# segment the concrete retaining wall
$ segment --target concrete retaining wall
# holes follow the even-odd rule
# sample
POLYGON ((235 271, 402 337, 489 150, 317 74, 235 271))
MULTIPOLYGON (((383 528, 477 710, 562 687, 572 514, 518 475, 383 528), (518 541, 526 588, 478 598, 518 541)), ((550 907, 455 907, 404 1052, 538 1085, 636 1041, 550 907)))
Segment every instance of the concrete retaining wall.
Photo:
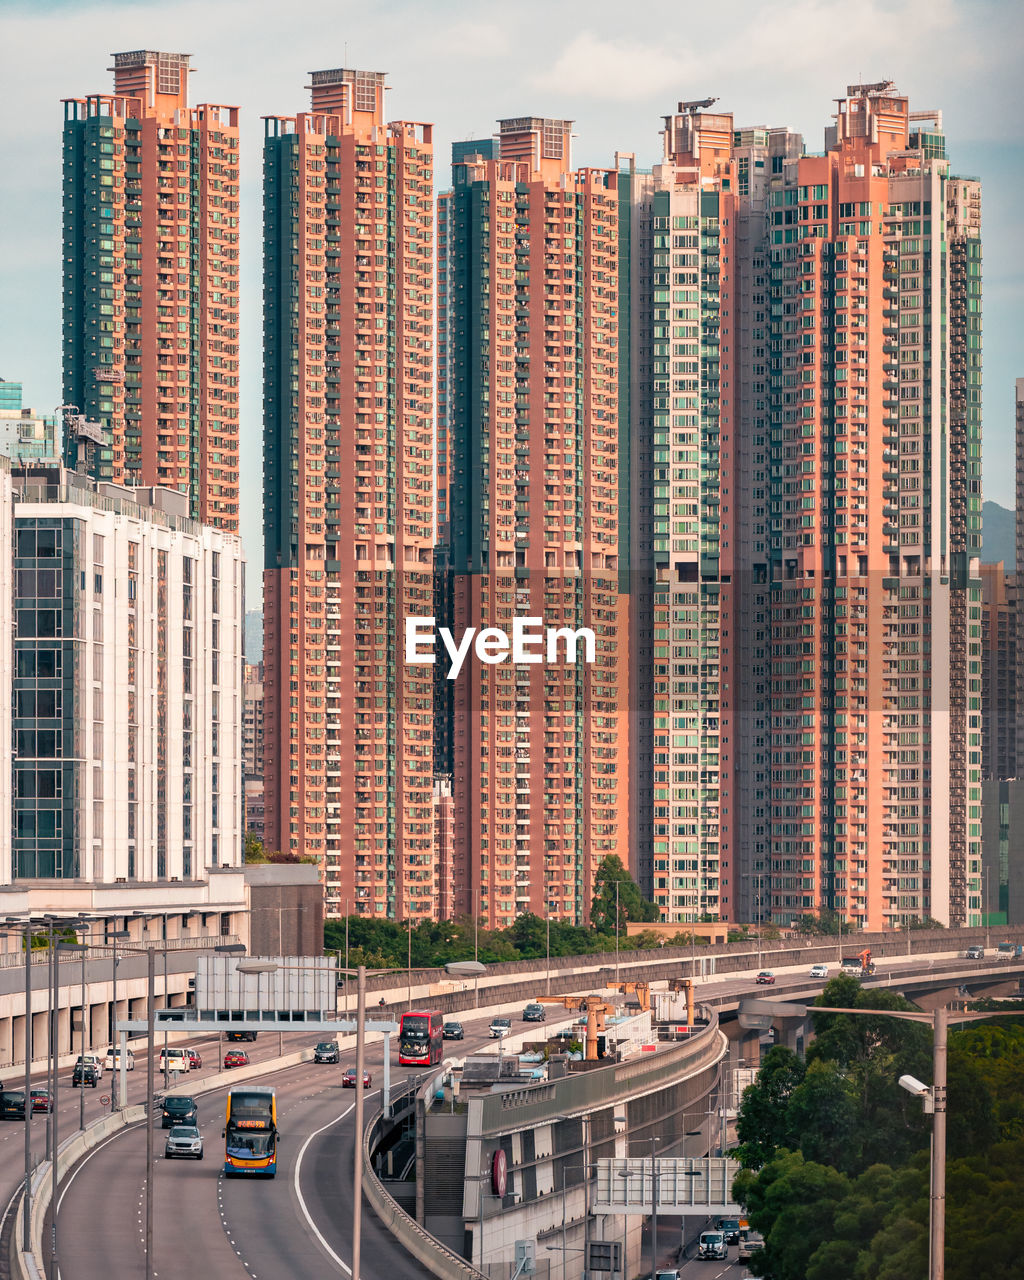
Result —
POLYGON ((379 1115, 368 1123, 362 1136, 363 1146, 363 1168, 362 1187, 363 1193, 377 1215, 398 1241, 425 1269, 429 1274, 441 1280, 486 1280, 484 1274, 435 1238, 415 1221, 384 1188, 373 1172, 370 1157, 370 1146, 373 1132, 380 1119, 379 1115))

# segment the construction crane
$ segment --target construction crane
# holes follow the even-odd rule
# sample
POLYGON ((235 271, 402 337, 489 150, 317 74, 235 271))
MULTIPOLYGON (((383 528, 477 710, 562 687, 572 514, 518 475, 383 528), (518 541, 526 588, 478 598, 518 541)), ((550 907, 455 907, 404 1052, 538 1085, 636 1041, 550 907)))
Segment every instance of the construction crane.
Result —
POLYGON ((604 1033, 606 1015, 615 1013, 615 1006, 606 1001, 603 996, 593 994, 585 996, 536 996, 536 1003, 561 1005, 567 1009, 587 1014, 585 1049, 584 1057, 586 1061, 598 1061, 598 1036, 604 1033))
POLYGON ((641 1012, 646 1012, 650 1010, 650 990, 648 982, 638 981, 624 981, 611 984, 609 989, 617 991, 625 995, 634 994, 641 1012))
POLYGON ((692 1028, 694 1021, 694 985, 692 979, 676 977, 669 980, 668 987, 669 991, 674 992, 684 991, 686 995, 687 1015, 687 1025, 692 1028))

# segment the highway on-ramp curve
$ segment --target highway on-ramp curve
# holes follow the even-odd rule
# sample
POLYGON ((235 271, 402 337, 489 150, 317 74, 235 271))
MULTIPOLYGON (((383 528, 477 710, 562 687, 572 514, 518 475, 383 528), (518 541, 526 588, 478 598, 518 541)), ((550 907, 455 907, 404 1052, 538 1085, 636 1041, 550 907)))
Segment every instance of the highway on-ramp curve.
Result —
MULTIPOLYGON (((230 1075, 219 1089, 199 1096, 199 1122, 205 1150, 204 1161, 164 1160, 164 1131, 155 1129, 154 1271, 158 1278, 199 1280, 303 1280, 330 1275, 350 1276, 354 1123, 354 1091, 341 1087, 341 1073, 351 1063, 347 1054, 339 1065, 304 1064, 261 1077, 260 1083, 276 1087, 280 1136, 276 1179, 226 1178, 222 1171, 224 1106, 230 1075)), ((115 1280, 144 1274, 145 1130, 141 1124, 116 1136, 82 1160, 62 1186, 58 1217, 58 1251, 62 1280, 115 1280)), ((361 1280, 421 1280, 424 1271, 363 1202, 361 1280)), ((369 1039, 365 1059, 373 1084, 366 1097, 367 1118, 380 1106, 383 1042, 369 1039)), ((487 1017, 461 1017, 467 1033, 459 1053, 486 1041, 487 1017)), ((392 1071, 393 1088, 406 1076, 405 1068, 392 1071)))
MULTIPOLYGON (((304 1280, 329 1276, 351 1276, 351 1247, 354 1092, 341 1087, 341 1073, 355 1058, 348 1052, 339 1066, 305 1064, 259 1077, 277 1089, 280 1141, 277 1179, 226 1179, 222 1173, 224 1098, 232 1080, 226 1073, 223 1086, 198 1098, 206 1152, 203 1162, 164 1161, 162 1130, 155 1131, 154 1272, 171 1280, 304 1280)), ((58 1219, 60 1269, 63 1280, 118 1280, 143 1274, 144 1175, 145 1130, 140 1125, 118 1134, 83 1160, 62 1185, 58 1219)), ((425 1271, 396 1241, 363 1201, 361 1280, 420 1280, 425 1271)), ((700 982, 698 996, 783 995, 789 988, 807 991, 807 965, 778 969, 779 984, 766 990, 753 984, 753 972, 700 982)), ((367 1119, 379 1108, 383 1041, 369 1037, 365 1063, 374 1078, 366 1102, 367 1119)), ((452 1047, 459 1056, 486 1042, 489 1012, 461 1015, 467 1040, 452 1047)), ((893 960, 893 978, 921 961, 893 960)), ((407 1073, 399 1068, 391 1076, 396 1086, 407 1073)))

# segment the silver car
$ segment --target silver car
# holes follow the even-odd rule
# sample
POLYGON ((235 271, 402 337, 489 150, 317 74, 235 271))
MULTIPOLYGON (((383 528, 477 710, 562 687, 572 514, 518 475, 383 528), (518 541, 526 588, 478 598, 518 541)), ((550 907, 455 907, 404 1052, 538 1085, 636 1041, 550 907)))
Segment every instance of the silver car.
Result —
POLYGON ((166 1142, 164 1156, 168 1159, 181 1157, 203 1160, 203 1143, 201 1135, 196 1126, 176 1126, 170 1129, 166 1142))

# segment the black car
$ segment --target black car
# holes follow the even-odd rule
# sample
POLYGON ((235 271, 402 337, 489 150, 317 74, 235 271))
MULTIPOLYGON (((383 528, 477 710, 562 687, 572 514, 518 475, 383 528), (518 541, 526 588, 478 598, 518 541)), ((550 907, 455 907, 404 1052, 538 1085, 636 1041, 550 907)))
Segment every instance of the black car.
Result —
POLYGON ((227 1042, 256 1042, 258 1032, 251 1030, 242 1030, 240 1031, 229 1031, 224 1035, 227 1042))
POLYGON ((738 1244, 740 1237, 740 1226, 738 1218, 719 1218, 716 1222, 716 1228, 724 1233, 726 1245, 738 1244))
POLYGON ((340 1057, 337 1042, 320 1042, 315 1046, 313 1059, 314 1063, 339 1063, 340 1057))
POLYGON ((546 1018, 546 1011, 543 1005, 536 1003, 528 1003, 523 1010, 522 1019, 525 1022, 543 1022, 546 1018))
POLYGON ((161 1128, 166 1129, 178 1126, 197 1126, 198 1107, 195 1098, 188 1096, 168 1096, 163 1099, 161 1114, 161 1128))
POLYGON ((23 1120, 25 1116, 25 1095, 23 1090, 3 1090, 0 1094, 0 1119, 7 1120, 23 1120))
POLYGON ((457 1021, 451 1021, 443 1024, 443 1039, 464 1040, 464 1029, 461 1023, 457 1021))
POLYGON ((99 1082, 99 1073, 95 1065, 89 1062, 82 1063, 75 1063, 71 1082, 73 1087, 83 1087, 87 1085, 95 1089, 99 1082))

